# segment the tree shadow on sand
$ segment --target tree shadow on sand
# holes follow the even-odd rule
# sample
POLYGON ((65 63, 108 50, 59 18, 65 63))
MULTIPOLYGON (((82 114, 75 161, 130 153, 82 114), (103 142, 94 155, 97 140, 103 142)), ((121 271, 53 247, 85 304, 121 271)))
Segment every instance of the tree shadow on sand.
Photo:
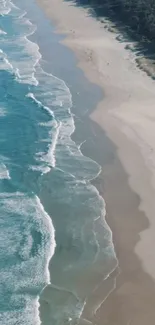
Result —
POLYGON ((113 9, 111 5, 107 2, 101 5, 95 4, 94 5, 94 1, 88 0, 63 0, 70 3, 70 5, 81 7, 87 9, 87 15, 93 17, 98 20, 102 23, 104 28, 111 32, 116 32, 117 36, 116 37, 117 40, 122 43, 126 43, 125 48, 131 51, 135 54, 136 58, 136 62, 140 69, 144 70, 152 79, 155 79, 155 43, 149 40, 141 33, 137 33, 128 25, 124 19, 122 12, 117 9, 113 9))

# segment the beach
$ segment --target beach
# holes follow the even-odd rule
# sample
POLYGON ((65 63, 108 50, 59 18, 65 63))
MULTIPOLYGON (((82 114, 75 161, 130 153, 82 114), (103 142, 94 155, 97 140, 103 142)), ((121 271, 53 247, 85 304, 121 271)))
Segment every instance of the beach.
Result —
POLYGON ((117 34, 109 32, 100 21, 91 16, 88 10, 77 6, 72 2, 64 2, 60 0, 38 0, 40 5, 55 25, 57 33, 64 34, 63 44, 72 49, 76 54, 78 61, 78 65, 84 72, 89 81, 97 85, 103 89, 104 98, 89 116, 93 120, 92 127, 95 141, 94 146, 99 149, 87 148, 87 143, 82 146, 82 152, 89 152, 89 156, 102 165, 102 172, 94 182, 106 201, 106 219, 112 231, 114 244, 119 264, 106 281, 102 289, 102 285, 89 298, 83 311, 83 318, 95 324, 108 325, 143 325, 147 323, 153 325, 155 316, 154 304, 155 300, 155 286, 154 282, 155 276, 154 239, 155 223, 154 218, 155 204, 154 200, 155 190, 155 143, 154 118, 155 94, 154 90, 155 82, 136 66, 134 53, 125 49, 127 42, 119 42, 116 38, 117 34), (105 132, 107 136, 113 143, 115 148, 111 158, 105 164, 105 155, 108 151, 102 144, 102 133, 100 128, 105 132), (91 311, 96 301, 99 307, 93 315, 91 311), (103 158, 101 153, 103 149, 103 158))
POLYGON ((152 64, 139 55, 137 59, 136 45, 126 35, 121 35, 114 24, 103 17, 98 19, 90 8, 78 2, 57 0, 28 0, 24 2, 17 0, 2 0, 0 8, 1 19, 0 24, 1 43, 0 50, 0 221, 0 325, 154 325, 155 313, 155 266, 154 241, 155 223, 154 219, 155 203, 155 132, 154 128, 155 114, 155 81, 146 74, 153 75, 154 69, 152 64))

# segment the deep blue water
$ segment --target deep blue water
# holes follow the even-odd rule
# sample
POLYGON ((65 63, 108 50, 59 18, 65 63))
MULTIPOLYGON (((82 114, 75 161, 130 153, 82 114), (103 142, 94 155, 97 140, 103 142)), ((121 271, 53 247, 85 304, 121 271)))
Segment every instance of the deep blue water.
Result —
POLYGON ((8 0, 0 0, 0 131, 0 325, 30 324, 40 324, 38 298, 44 287, 51 282, 58 287, 71 291, 78 297, 78 304, 67 301, 68 309, 60 304, 59 317, 54 314, 54 307, 58 302, 53 292, 52 325, 75 324, 74 320, 80 313, 86 298, 97 283, 86 283, 86 274, 92 269, 90 279, 98 276, 98 266, 100 266, 100 276, 111 270, 106 266, 111 259, 115 259, 111 237, 111 233, 104 220, 105 210, 105 204, 95 187, 90 184, 90 180, 96 177, 100 171, 100 167, 97 163, 82 155, 80 148, 70 139, 75 127, 71 112, 72 104, 72 94, 64 81, 44 71, 41 62, 41 53, 37 44, 29 40, 30 35, 34 34, 37 27, 28 20, 28 14, 8 0), (51 278, 48 268, 52 256, 51 278), (80 292, 80 281, 86 284, 80 292))

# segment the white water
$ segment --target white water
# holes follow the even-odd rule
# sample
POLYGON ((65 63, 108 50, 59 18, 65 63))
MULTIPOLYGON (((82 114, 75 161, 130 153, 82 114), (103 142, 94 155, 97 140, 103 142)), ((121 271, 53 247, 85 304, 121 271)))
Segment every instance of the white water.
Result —
MULTIPOLYGON (((69 194, 73 192, 77 193, 81 190, 80 183, 83 184, 82 191, 86 191, 94 197, 95 196, 98 204, 96 212, 93 200, 88 199, 87 203, 91 206, 100 218, 105 216, 105 206, 103 200, 94 186, 90 185, 90 180, 96 177, 101 170, 99 165, 90 159, 83 156, 80 149, 71 138, 71 136, 75 129, 74 120, 71 112, 72 100, 70 90, 63 81, 54 76, 43 71, 40 65, 41 56, 38 45, 28 40, 27 36, 30 36, 35 30, 22 11, 11 3, 11 8, 10 17, 17 18, 15 36, 10 35, 9 29, 6 23, 6 31, 2 34, 1 47, 2 45, 0 68, 8 71, 15 75, 17 82, 24 84, 28 84, 30 91, 26 95, 25 99, 32 101, 36 104, 36 109, 40 109, 46 112, 50 120, 39 125, 48 130, 48 137, 39 140, 48 143, 48 150, 45 152, 37 152, 35 159, 43 164, 41 165, 30 165, 29 169, 33 171, 40 171, 41 175, 48 173, 53 169, 59 169, 72 176, 75 180, 74 187, 66 190, 66 197, 62 192, 61 201, 70 199, 69 194), (18 35, 21 26, 22 34, 18 35), (27 32, 22 30, 25 25, 27 32)), ((1 194, 1 205, 2 217, 6 213, 6 227, 8 243, 8 262, 15 252, 22 261, 16 268, 9 268, 6 273, 2 274, 2 283, 7 282, 8 292, 10 287, 13 293, 11 300, 14 310, 2 314, 0 320, 2 325, 8 324, 13 325, 18 322, 20 324, 40 324, 38 308, 38 294, 50 281, 50 277, 48 269, 49 261, 53 255, 55 247, 54 234, 54 230, 51 218, 47 214, 38 197, 34 194, 16 193, 6 193, 1 194), (35 228, 36 233, 41 233, 41 244, 38 244, 39 249, 34 252, 35 238, 32 234, 35 228), (19 305, 22 301, 23 307, 17 314, 15 307, 19 305), (7 225, 13 221, 13 229, 7 228, 7 225)), ((93 234, 96 246, 98 245, 98 239, 94 230, 93 234)), ((109 242, 112 251, 112 240, 111 234, 109 231, 109 242)), ((83 303, 77 311, 78 315, 82 313, 83 303)), ((1 237, 2 244, 6 243, 5 238, 1 237)), ((98 250, 94 261, 98 258, 98 250)), ((3 246, 4 251, 7 249, 3 246)), ((84 231, 84 226, 81 232, 84 231)))

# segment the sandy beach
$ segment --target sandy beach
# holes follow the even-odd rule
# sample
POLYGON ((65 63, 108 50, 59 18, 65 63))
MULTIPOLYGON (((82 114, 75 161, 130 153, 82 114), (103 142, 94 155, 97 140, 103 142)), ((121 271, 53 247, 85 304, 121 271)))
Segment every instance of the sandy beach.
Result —
MULTIPOLYGON (((119 35, 110 32, 104 28, 104 24, 90 16, 88 9, 75 6, 73 2, 64 2, 60 0, 37 0, 48 16, 55 23, 58 33, 65 35, 64 44, 69 47, 77 54, 78 64, 90 81, 100 86, 103 90, 104 98, 94 110, 90 117, 95 123, 94 129, 96 133, 96 146, 103 141, 98 132, 98 126, 104 130, 116 147, 116 153, 111 164, 106 165, 96 182, 98 189, 104 193, 107 209, 107 220, 113 233, 113 238, 119 263, 117 274, 112 274, 108 281, 116 282, 115 289, 101 305, 96 314, 92 316, 90 310, 93 299, 98 299, 101 294, 102 287, 86 306, 82 315, 95 324, 108 325, 153 325, 155 317, 154 305, 155 301, 155 254, 153 249, 155 242, 155 221, 154 217, 155 205, 155 130, 154 126, 155 116, 155 82, 136 66, 134 53, 124 48, 128 43, 120 42, 115 38, 119 35)), ((103 149, 100 145, 99 151, 103 149)))

